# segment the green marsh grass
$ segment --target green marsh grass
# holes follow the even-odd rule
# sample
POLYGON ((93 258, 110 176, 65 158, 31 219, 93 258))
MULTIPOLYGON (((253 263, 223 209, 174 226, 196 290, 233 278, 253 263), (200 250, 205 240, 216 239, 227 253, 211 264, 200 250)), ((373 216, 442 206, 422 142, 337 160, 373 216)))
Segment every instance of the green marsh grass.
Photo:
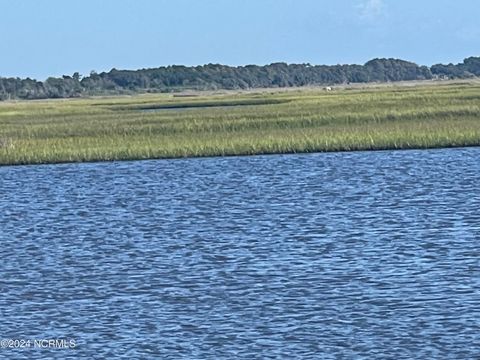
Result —
POLYGON ((191 98, 174 97, 168 94, 144 95, 129 97, 10 102, 0 103, 0 165, 25 164, 212 156, 313 152, 475 146, 480 145, 480 86, 472 84, 407 87, 376 88, 332 91, 311 90, 213 95, 201 95, 191 98), (156 109, 159 111, 145 111, 141 109, 156 109))

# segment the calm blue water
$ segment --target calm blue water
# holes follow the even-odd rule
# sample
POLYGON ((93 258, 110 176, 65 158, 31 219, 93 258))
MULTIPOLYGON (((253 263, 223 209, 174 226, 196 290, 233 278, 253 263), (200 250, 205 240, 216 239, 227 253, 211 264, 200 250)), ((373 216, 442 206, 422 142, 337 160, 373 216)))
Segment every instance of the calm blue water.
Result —
POLYGON ((17 359, 53 358, 58 359, 164 359, 480 359, 480 148, 446 150, 292 155, 12 167, 0 167, 0 339, 75 339, 75 349, 0 349, 0 358, 17 359))

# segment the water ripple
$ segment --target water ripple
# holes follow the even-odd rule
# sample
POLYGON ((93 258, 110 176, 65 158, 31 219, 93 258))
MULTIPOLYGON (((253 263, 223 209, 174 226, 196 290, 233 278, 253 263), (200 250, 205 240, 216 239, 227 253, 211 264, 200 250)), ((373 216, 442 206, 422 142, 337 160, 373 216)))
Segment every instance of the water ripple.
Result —
POLYGON ((480 148, 446 150, 292 155, 11 167, 0 167, 0 234, 1 246, 0 312, 0 337, 15 339, 73 338, 78 342, 75 349, 46 349, 0 350, 0 355, 13 359, 173 358, 196 359, 224 358, 353 359, 469 359, 480 358, 480 188, 480 148))

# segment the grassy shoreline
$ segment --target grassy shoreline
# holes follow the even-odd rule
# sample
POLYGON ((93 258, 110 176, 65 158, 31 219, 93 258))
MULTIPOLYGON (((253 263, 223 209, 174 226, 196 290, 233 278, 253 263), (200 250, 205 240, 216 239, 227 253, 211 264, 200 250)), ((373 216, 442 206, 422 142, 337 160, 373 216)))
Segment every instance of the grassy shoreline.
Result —
POLYGON ((55 165, 82 164, 94 164, 126 162, 154 161, 157 160, 175 160, 198 159, 230 158, 239 157, 265 156, 286 155, 298 155, 344 153, 378 152, 387 151, 415 151, 451 149, 459 149, 478 148, 480 145, 469 145, 465 146, 443 146, 439 147, 417 148, 414 147, 410 148, 394 149, 388 148, 384 149, 380 148, 376 149, 356 150, 321 151, 307 152, 293 152, 271 153, 239 154, 213 155, 202 155, 196 156, 174 157, 148 158, 128 158, 112 160, 94 160, 96 159, 81 161, 76 160, 72 161, 45 162, 37 163, 26 163, 4 164, 0 164, 0 168, 11 167, 42 166, 55 165))
POLYGON ((475 83, 462 83, 412 87, 344 88, 331 92, 314 89, 299 89, 286 92, 272 90, 247 93, 203 94, 193 97, 174 97, 168 94, 142 95, 130 97, 77 99, 56 101, 51 100, 30 102, 25 101, 0 103, 0 165, 9 165, 132 160, 219 156, 371 150, 410 149, 480 146, 480 86, 475 83))

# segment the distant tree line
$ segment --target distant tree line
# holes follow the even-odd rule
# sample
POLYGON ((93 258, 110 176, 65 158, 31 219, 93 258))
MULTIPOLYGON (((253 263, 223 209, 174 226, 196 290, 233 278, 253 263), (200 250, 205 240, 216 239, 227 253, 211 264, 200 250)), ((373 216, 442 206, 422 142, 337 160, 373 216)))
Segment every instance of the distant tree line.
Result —
POLYGON ((113 69, 108 72, 97 73, 92 71, 89 76, 83 77, 78 73, 60 78, 51 77, 42 82, 31 79, 9 78, 0 78, 0 100, 13 99, 31 99, 79 97, 85 95, 118 94, 141 92, 172 92, 186 90, 245 89, 267 87, 287 87, 313 85, 327 85, 355 83, 405 81, 412 80, 424 80, 438 78, 467 78, 480 75, 480 57, 469 57, 459 64, 439 64, 428 67, 397 59, 374 59, 363 65, 335 65, 331 66, 321 65, 276 63, 264 66, 251 65, 235 67, 217 64, 211 64, 193 67, 173 66, 136 70, 121 70, 113 69))

